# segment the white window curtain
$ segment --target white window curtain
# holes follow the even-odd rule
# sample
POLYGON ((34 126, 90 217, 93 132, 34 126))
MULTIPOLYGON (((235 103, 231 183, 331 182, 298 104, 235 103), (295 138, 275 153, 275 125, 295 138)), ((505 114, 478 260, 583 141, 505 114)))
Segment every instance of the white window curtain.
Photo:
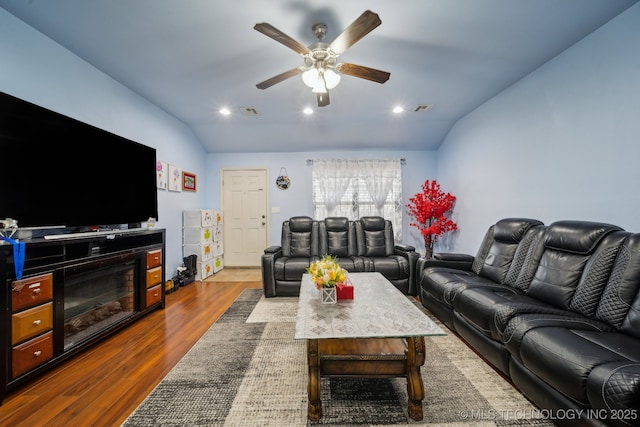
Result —
POLYGON ((399 243, 402 237, 402 184, 401 159, 363 160, 317 159, 313 161, 312 181, 313 187, 314 218, 319 219, 334 216, 342 216, 353 220, 365 216, 381 216, 391 221, 394 229, 394 236, 399 243))
POLYGON ((362 178, 372 199, 377 215, 382 216, 384 205, 393 186, 394 181, 401 170, 399 160, 366 160, 358 163, 362 163, 362 178))
POLYGON ((322 201, 327 217, 336 216, 343 216, 336 214, 336 208, 349 187, 354 176, 354 170, 351 166, 349 161, 341 160, 323 160, 321 161, 314 161, 313 173, 314 185, 319 197, 322 201))

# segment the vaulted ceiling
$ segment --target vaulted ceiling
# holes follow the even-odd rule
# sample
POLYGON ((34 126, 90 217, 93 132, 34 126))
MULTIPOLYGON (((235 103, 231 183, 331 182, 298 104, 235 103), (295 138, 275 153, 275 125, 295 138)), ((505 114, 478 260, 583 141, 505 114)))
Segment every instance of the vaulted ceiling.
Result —
POLYGON ((359 1, 329 0, 320 1, 278 0, 143 0, 123 1, 101 0, 0 0, 1 7, 189 126, 208 152, 282 152, 338 150, 436 150, 457 120, 615 17, 639 0, 435 0, 359 1), (316 22, 328 26, 324 41, 329 43, 366 10, 377 13, 382 23, 341 55, 339 60, 390 72, 390 78, 384 85, 344 74, 339 85, 330 92, 331 104, 318 108, 315 96, 298 75, 261 91, 256 84, 283 72, 305 64, 301 55, 252 28, 257 23, 266 22, 307 47, 317 41, 311 29, 316 22), (404 106, 403 114, 391 113, 394 106, 404 106), (227 106, 231 114, 223 116, 218 111, 227 106), (303 114, 304 107, 311 107, 314 114, 303 114))

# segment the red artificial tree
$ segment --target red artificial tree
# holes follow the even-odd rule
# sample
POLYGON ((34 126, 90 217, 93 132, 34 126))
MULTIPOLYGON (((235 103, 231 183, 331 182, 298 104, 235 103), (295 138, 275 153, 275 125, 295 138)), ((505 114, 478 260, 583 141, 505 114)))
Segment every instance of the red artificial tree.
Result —
POLYGON ((457 224, 445 215, 453 209, 456 197, 450 194, 442 191, 439 184, 434 180, 432 181, 426 180, 422 186, 422 192, 416 194, 408 200, 410 203, 406 205, 409 209, 409 213, 415 220, 410 225, 418 228, 424 239, 426 252, 426 258, 430 259, 433 255, 433 248, 437 238, 443 235, 447 232, 457 230, 457 224))

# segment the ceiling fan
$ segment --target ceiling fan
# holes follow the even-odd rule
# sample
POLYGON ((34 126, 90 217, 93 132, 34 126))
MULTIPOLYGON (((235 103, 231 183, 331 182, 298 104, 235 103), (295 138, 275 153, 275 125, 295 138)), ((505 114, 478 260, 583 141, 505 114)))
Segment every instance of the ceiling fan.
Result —
POLYGON ((316 94, 319 107, 329 105, 329 95, 328 90, 333 88, 340 82, 340 73, 380 83, 386 82, 390 78, 390 73, 355 64, 337 62, 337 58, 353 45, 382 23, 377 14, 367 10, 342 32, 334 41, 329 44, 323 42, 327 29, 326 24, 318 23, 312 26, 312 30, 318 41, 308 47, 305 46, 271 25, 267 23, 258 23, 253 28, 303 56, 305 65, 288 70, 255 85, 260 89, 266 89, 291 77, 301 74, 304 81, 316 94))

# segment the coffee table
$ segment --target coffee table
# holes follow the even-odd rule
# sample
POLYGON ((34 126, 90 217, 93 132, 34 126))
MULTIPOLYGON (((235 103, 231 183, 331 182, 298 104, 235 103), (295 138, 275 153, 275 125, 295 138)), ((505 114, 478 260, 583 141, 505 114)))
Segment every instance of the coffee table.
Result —
POLYGON ((307 389, 308 393, 308 419, 318 421, 323 416, 320 395, 320 376, 340 376, 378 378, 405 377, 407 382, 409 416, 416 421, 423 420, 422 401, 424 397, 424 388, 420 369, 425 360, 425 336, 446 335, 444 331, 380 273, 348 273, 354 288, 354 300, 340 300, 334 304, 323 304, 318 291, 307 273, 302 276, 294 339, 307 339, 307 355, 309 374, 307 389))

